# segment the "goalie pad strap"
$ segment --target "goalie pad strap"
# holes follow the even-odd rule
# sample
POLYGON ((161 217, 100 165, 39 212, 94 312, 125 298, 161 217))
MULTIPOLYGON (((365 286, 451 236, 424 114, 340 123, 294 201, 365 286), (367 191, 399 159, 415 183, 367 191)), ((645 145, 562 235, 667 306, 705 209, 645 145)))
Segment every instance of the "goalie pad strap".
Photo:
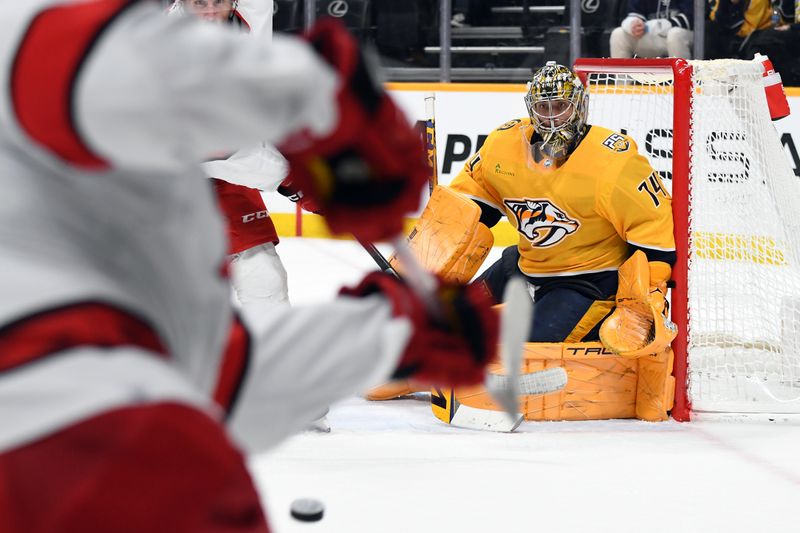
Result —
POLYGON ((574 342, 580 342, 607 317, 614 307, 614 301, 610 300, 599 300, 592 303, 589 308, 564 341, 569 343, 574 342))

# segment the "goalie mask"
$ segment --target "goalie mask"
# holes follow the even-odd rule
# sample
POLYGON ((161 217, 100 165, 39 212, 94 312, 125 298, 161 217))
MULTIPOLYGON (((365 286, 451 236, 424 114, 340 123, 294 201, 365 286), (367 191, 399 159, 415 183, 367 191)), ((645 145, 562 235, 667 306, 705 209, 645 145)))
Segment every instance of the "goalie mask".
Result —
POLYGON ((551 61, 534 73, 532 79, 528 84, 527 93, 524 99, 533 125, 542 140, 539 147, 546 156, 558 160, 564 159, 570 154, 585 131, 587 111, 587 96, 581 82, 569 68, 551 61))

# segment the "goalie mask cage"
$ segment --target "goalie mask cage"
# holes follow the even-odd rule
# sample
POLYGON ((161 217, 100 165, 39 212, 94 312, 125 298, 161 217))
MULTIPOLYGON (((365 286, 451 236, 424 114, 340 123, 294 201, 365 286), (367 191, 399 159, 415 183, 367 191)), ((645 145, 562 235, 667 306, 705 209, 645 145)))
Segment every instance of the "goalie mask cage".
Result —
POLYGON ((589 123, 629 133, 672 191, 677 260, 673 273, 675 287, 671 292, 671 315, 681 332, 674 342, 676 389, 673 417, 680 421, 699 414, 754 415, 758 413, 790 415, 800 413, 800 215, 800 181, 792 171, 770 118, 762 81, 763 68, 758 61, 721 60, 717 61, 579 59, 574 68, 589 90, 589 123))

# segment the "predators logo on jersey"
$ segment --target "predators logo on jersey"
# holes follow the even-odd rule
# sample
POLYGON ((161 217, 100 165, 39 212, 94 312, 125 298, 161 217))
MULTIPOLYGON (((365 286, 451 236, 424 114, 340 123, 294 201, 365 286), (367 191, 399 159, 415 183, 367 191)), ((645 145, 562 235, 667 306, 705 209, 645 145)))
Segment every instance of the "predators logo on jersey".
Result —
POLYGON ((513 199, 505 200, 504 204, 512 211, 516 219, 518 231, 528 239, 534 247, 546 247, 553 246, 578 229, 580 223, 572 219, 561 209, 548 200, 532 199, 513 199))
POLYGON ((615 152, 621 153, 627 151, 630 147, 630 142, 626 138, 619 134, 613 133, 604 140, 602 144, 606 147, 615 152))

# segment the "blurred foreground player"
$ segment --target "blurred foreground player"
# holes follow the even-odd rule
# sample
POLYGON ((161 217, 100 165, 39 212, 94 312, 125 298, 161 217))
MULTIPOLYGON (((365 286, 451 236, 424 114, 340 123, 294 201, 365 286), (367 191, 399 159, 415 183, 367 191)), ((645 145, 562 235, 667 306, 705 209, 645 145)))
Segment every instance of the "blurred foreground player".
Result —
POLYGON ((350 231, 366 242, 400 232, 403 214, 416 208, 426 174, 416 135, 367 70, 354 40, 337 25, 325 22, 309 35, 313 48, 299 39, 282 36, 267 46, 224 27, 162 16, 158 3, 117 0, 0 0, 0 72, 5 93, 0 109, 0 241, 0 512, 4 532, 199 532, 269 531, 266 520, 237 444, 248 450, 265 449, 304 425, 331 401, 393 376, 456 384, 479 382, 497 347, 497 318, 480 290, 441 284, 428 296, 441 311, 434 321, 422 300, 396 279, 375 273, 328 305, 295 309, 280 305, 237 319, 229 305, 222 221, 196 162, 264 140, 279 143, 290 164, 290 179, 319 204, 334 232, 350 231))

